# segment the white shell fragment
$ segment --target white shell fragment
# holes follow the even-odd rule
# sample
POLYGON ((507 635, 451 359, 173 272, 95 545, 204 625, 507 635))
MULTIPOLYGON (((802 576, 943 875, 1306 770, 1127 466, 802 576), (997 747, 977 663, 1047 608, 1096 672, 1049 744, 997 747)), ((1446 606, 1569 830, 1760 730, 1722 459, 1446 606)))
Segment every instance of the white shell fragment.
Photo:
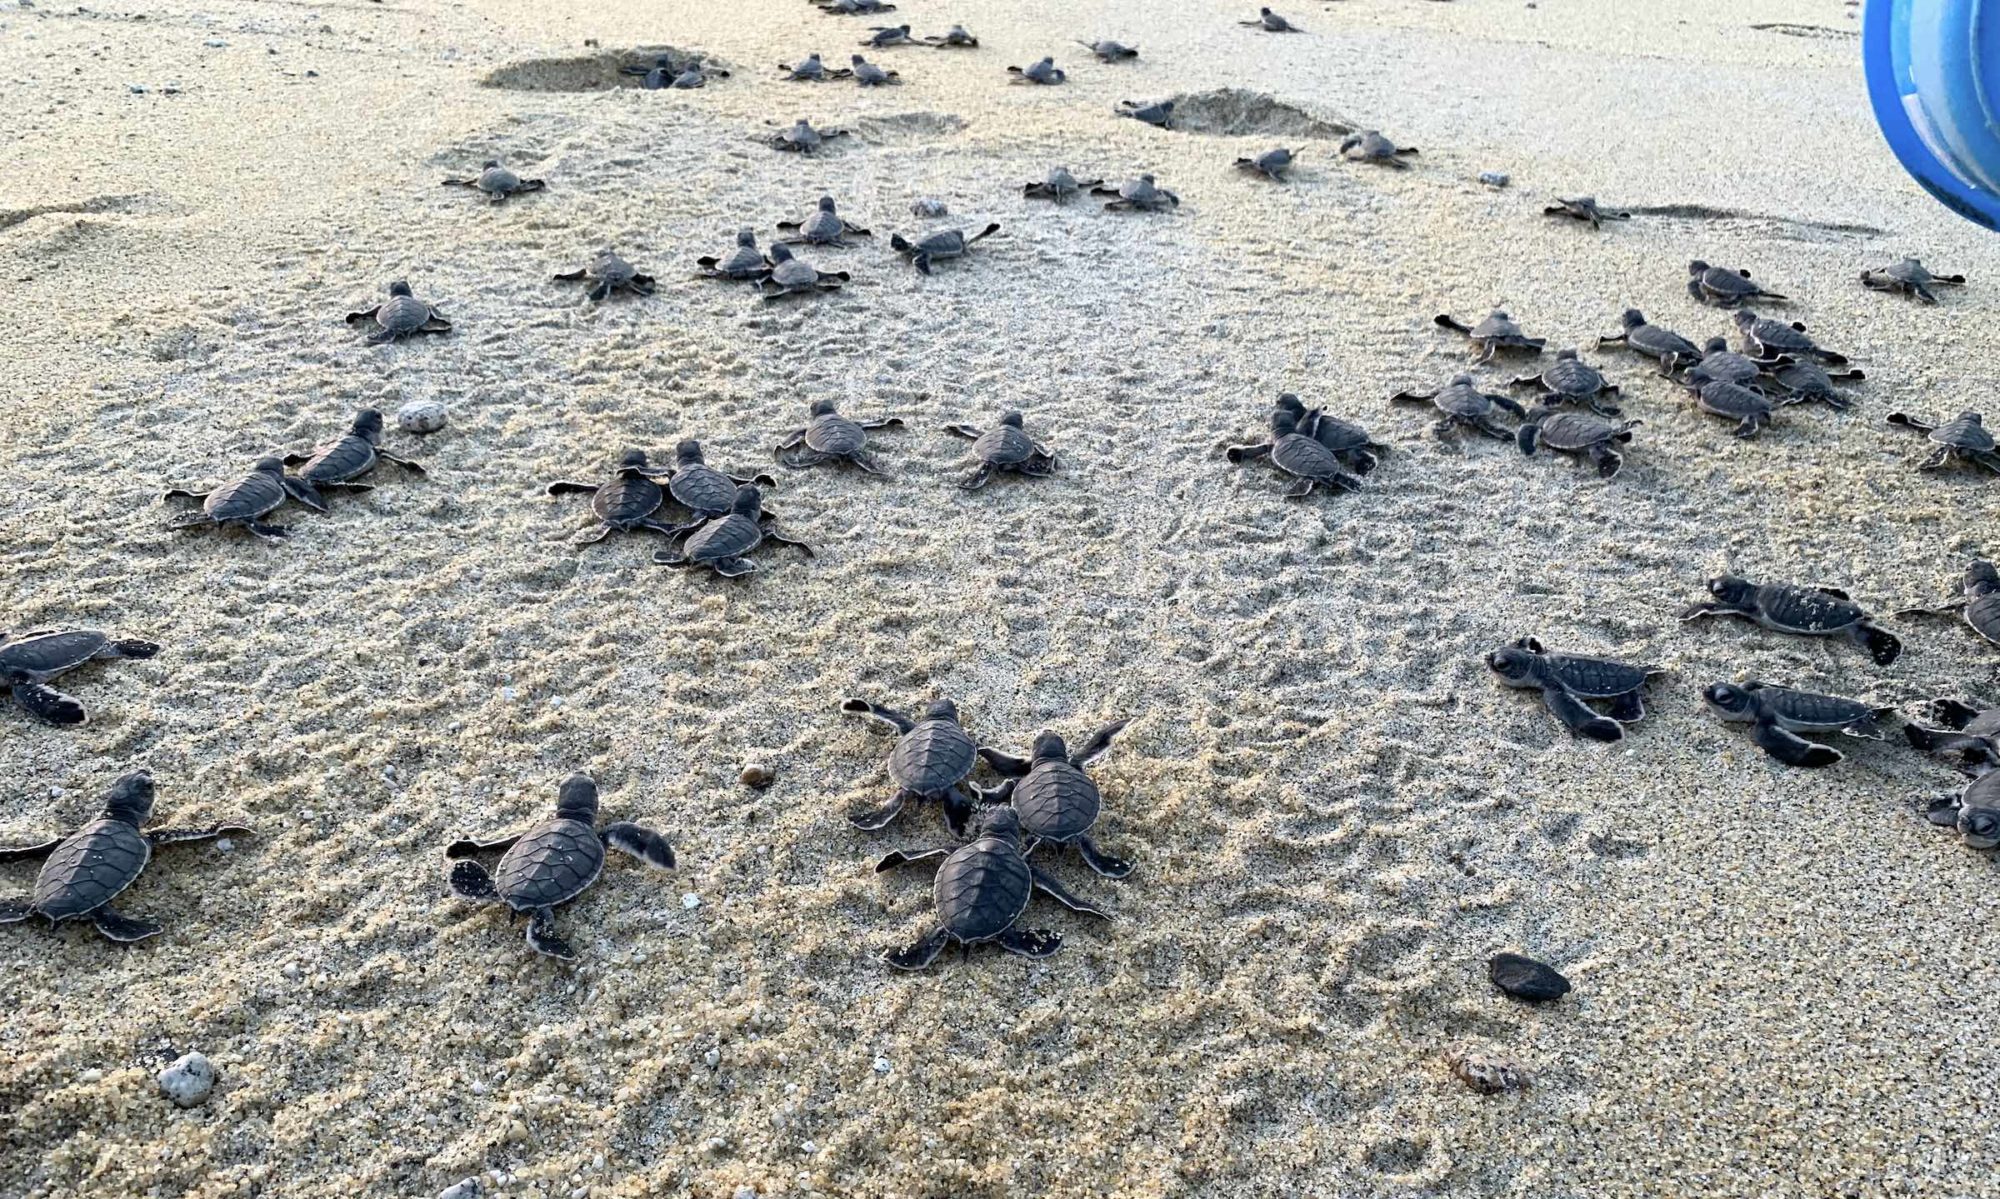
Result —
POLYGON ((156 1078, 162 1093, 179 1107, 188 1108, 199 1106, 207 1100, 211 1093, 217 1078, 216 1070, 204 1055, 197 1051, 187 1053, 162 1070, 156 1078))

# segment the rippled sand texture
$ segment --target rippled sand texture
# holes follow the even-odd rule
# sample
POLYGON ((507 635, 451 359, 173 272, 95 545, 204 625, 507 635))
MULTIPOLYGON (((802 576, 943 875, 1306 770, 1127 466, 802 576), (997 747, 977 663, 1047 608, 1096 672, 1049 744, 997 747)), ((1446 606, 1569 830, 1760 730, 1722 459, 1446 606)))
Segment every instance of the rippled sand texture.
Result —
POLYGON ((428 1196, 475 1172, 491 1194, 624 1196, 1975 1195, 1994 1186, 1993 865, 1913 814, 1951 776, 1890 741, 1822 774, 1780 769, 1699 705, 1707 681, 1751 676, 1904 703, 1942 692, 1991 699, 1992 652, 1957 624, 1908 625, 1903 660, 1675 615, 1717 571, 1842 584, 1878 611, 1940 598, 1995 516, 1992 480, 1912 472, 1921 445, 1882 417, 1990 406, 2000 248, 1907 182, 1867 117, 1850 14, 1838 2, 1368 1, 1290 9, 1303 38, 1239 29, 1255 4, 903 4, 919 34, 965 22, 981 50, 875 52, 907 82, 879 92, 778 83, 772 66, 818 49, 838 63, 870 25, 800 4, 121 4, 88 10, 0 1, 0 63, 14 135, 0 149, 0 266, 8 280, 0 582, 8 626, 90 623, 167 642, 160 657, 72 675, 94 723, 63 732, 0 713, 0 836, 25 841, 80 823, 116 773, 148 765, 170 823, 246 818, 255 837, 166 850, 122 904, 169 927, 131 950, 78 930, 0 929, 0 1191, 10 1196, 428 1196), (1429 320, 1503 305, 1555 347, 1591 343, 1629 304, 1698 339, 1729 327, 1682 292, 1689 257, 1750 267, 1870 374, 1848 415, 1796 408, 1747 444, 1614 350, 1598 355, 1645 424, 1614 482, 1486 440, 1456 452, 1385 396, 1458 371, 1464 349, 1429 320), (1067 940, 1041 964, 987 950, 902 978, 874 958, 929 926, 926 876, 872 874, 879 853, 943 841, 934 810, 864 835, 842 813, 885 796, 887 741, 835 710, 850 693, 905 707, 950 694, 977 736, 1008 747, 1135 717, 1102 765, 1103 844, 1139 866, 1120 884, 1056 857, 1058 876, 1119 913, 1106 927, 1039 900, 1029 917, 1067 940), (639 535, 573 548, 586 506, 540 487, 697 434, 717 465, 752 471, 815 397, 909 422, 875 441, 890 474, 785 473, 769 504, 819 558, 770 549, 740 583, 657 568, 639 535), (574 768, 597 772, 607 813, 663 829, 681 857, 670 877, 619 860, 558 922, 585 960, 571 971, 530 955, 517 924, 446 894, 441 846, 538 820, 574 768), (263 451, 330 436, 357 404, 449 403, 446 432, 388 441, 429 468, 292 522, 291 544, 164 531, 163 486, 219 481, 263 451), (1572 742, 1530 696, 1496 687, 1480 655, 1529 631, 1558 647, 1663 664, 1651 719, 1619 748, 1572 742), (845 295, 780 307, 687 274, 736 229, 803 215, 825 190, 876 242, 807 256, 856 277, 845 295), (1224 462, 1284 389, 1363 422, 1395 447, 1361 494, 1292 503, 1268 469, 1224 462), (1013 407, 1062 454, 1062 474, 959 493, 965 444, 938 431, 1013 407), (1169 217, 1025 202, 1018 189, 1056 163, 1113 179, 1150 169, 1184 201, 1169 217), (923 280, 884 247, 920 194, 1003 233, 923 280), (401 276, 457 322, 452 337, 374 349, 338 321, 401 276), (707 51, 736 72, 703 91, 575 90, 658 44, 707 51), (656 297, 594 306, 548 279, 608 241, 662 281, 656 297), (1551 960, 1577 983, 1569 1000, 1531 1011, 1492 992, 1482 962, 1504 948, 1551 960), (1861 290, 1856 274, 1910 252, 1975 282, 1933 309, 1861 290), (182 1113, 155 1094, 152 1072, 192 1046, 224 1075, 208 1106, 182 1113), (1525 1094, 1474 1095, 1444 1065, 1454 1046, 1511 1056, 1535 1077, 1525 1094), (551 186, 497 208, 437 182, 493 156, 551 186), (755 139, 802 114, 856 131, 821 159, 775 154, 755 139), (1550 196, 1584 191, 1642 216, 1598 233, 1539 216, 1550 196), (1165 132, 1112 116, 1115 102, 1225 92, 1183 105, 1207 132, 1165 132), (1403 173, 1336 161, 1350 125, 1422 148, 1403 173), (1292 186, 1240 176, 1230 161, 1284 142, 1304 152, 1292 186), (1008 87, 1003 69, 1054 53, 1067 87, 1008 87), (1137 63, 1099 66, 1071 38, 1136 42, 1137 63), (762 794, 735 782, 750 761, 777 771, 762 794))

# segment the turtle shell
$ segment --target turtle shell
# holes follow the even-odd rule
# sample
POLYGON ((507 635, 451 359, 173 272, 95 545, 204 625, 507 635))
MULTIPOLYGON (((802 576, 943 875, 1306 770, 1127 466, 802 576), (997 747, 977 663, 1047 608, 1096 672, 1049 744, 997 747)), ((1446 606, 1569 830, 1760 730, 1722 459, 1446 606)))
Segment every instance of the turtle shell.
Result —
POLYGON ((996 837, 982 837, 952 852, 939 867, 934 882, 934 898, 942 927, 956 939, 967 943, 988 940, 1007 930, 1026 911, 1033 889, 1033 875, 1027 862, 1016 847, 996 837))
POLYGON ((601 838, 592 826, 560 816, 533 827, 501 857, 493 876, 498 895, 511 909, 526 911, 557 905, 574 898, 595 881, 603 868, 605 852, 601 838))
POLYGON ((1439 391, 1434 398, 1434 404, 1441 411, 1450 415, 1470 418, 1487 416, 1490 412, 1493 404, 1473 384, 1453 383, 1439 391))
POLYGON ((1037 763, 1015 788, 1011 802, 1019 818, 1023 835, 1058 842, 1068 842, 1084 833, 1096 822, 1102 803, 1098 789, 1085 772, 1067 761, 1050 759, 1037 763))
POLYGON ((823 244, 841 240, 845 231, 845 224, 842 218, 832 211, 820 208, 801 227, 800 234, 803 239, 810 242, 823 244))
POLYGON ((718 515, 729 512, 734 501, 737 485, 719 471, 704 464, 694 464, 675 470, 668 485, 668 491, 674 498, 694 512, 713 515, 718 515))
POLYGON ((1757 588, 1755 600, 1763 620, 1773 627, 1785 631, 1812 634, 1839 633, 1866 619, 1866 612, 1859 605, 1817 589, 1788 584, 1768 584, 1757 588))
POLYGON ((779 262, 770 269, 770 278, 773 283, 790 290, 800 290, 816 286, 820 273, 809 264, 796 258, 790 258, 779 262))
MULTIPOLYGON (((1974 631, 1989 641, 2000 644, 2000 592, 1989 592, 1969 599, 1965 609, 1964 618, 1974 631)), ((2000 725, 1995 728, 1979 735, 1987 735, 1991 732, 2000 732, 2000 725)), ((1982 714, 2000 716, 2000 713, 1982 714)), ((0 657, 4 657, 4 651, 0 651, 0 657)))
POLYGON ((1705 290, 1726 296, 1745 297, 1761 291, 1760 287, 1749 278, 1736 271, 1710 266, 1700 277, 1700 284, 1705 290))
POLYGON ((1888 278, 1897 282, 1909 284, 1927 284, 1936 278, 1918 259, 1905 258, 1888 267, 1874 273, 1888 278))
POLYGON ((277 476, 262 472, 255 472, 224 485, 209 494, 203 504, 204 513, 217 522, 253 519, 271 511, 284 502, 286 495, 283 484, 277 476))
POLYGON ((1586 698, 1610 698, 1632 692, 1644 686, 1648 677, 1646 669, 1614 660, 1563 654, 1547 654, 1543 656, 1546 671, 1570 693, 1586 698))
POLYGON ((738 246, 733 252, 719 262, 715 269, 722 274, 736 276, 746 276, 760 274, 770 269, 759 250, 750 246, 738 246))
POLYGON ((965 253, 966 242, 962 231, 947 230, 931 234, 920 240, 914 247, 915 251, 927 254, 939 258, 961 256, 965 253))
POLYGON ((970 775, 976 761, 976 746, 960 725, 950 719, 928 719, 918 723, 898 741, 889 758, 889 772, 901 788, 927 796, 939 796, 970 775))
POLYGON ((1743 385, 1725 380, 1714 380, 1704 384, 1699 391, 1699 406, 1706 411, 1718 415, 1741 418, 1758 414, 1769 414, 1774 406, 1762 393, 1743 385))
POLYGON ((1315 439, 1296 433, 1291 433, 1277 439, 1271 453, 1271 461, 1286 472, 1306 478, 1326 478, 1345 471, 1333 453, 1315 439))
POLYGON ((1816 349, 1816 343, 1809 336, 1787 324, 1766 318, 1759 318, 1748 327, 1747 334, 1754 342, 1766 349, 1804 351, 1816 349))
POLYGON ((1605 388, 1603 376, 1594 368, 1573 357, 1560 357, 1540 375, 1542 383, 1552 391, 1564 396, 1575 397, 1594 396, 1605 388))
POLYGON ((1027 461, 1037 453, 1035 444, 1022 430, 1011 425, 1001 424, 982 432, 971 447, 972 453, 982 461, 997 466, 1015 465, 1027 461))
POLYGON ((850 455, 862 449, 866 443, 866 432, 856 423, 837 414, 825 414, 812 419, 805 433, 805 445, 816 452, 837 455, 850 455))
POLYGON ((1617 440, 1630 440, 1627 424, 1607 421, 1584 412, 1559 411, 1545 415, 1539 422, 1541 442, 1556 450, 1573 452, 1587 450, 1593 446, 1617 440))
POLYGON ((1762 374, 1762 369, 1756 362, 1744 355, 1724 348, 1708 351, 1689 373, 1689 378, 1698 383, 1721 381, 1742 385, 1750 384, 1762 374))
POLYGON ((1817 398, 1839 398, 1839 393, 1835 391, 1832 379, 1818 364, 1807 360, 1799 360, 1785 365, 1772 372, 1772 378, 1797 396, 1817 398))
POLYGON ((138 829, 124 821, 102 818, 89 823, 64 840, 51 853, 40 870, 30 899, 34 911, 56 921, 81 916, 101 908, 134 882, 149 861, 152 845, 138 829))
POLYGON ((369 470, 376 463, 377 449, 366 437, 351 432, 315 448, 312 455, 298 470, 298 475, 311 483, 334 483, 347 481, 369 470))
POLYGON ((1627 344, 1649 354, 1657 356, 1673 354, 1694 358, 1701 357, 1701 350, 1685 337, 1656 325, 1643 322, 1628 328, 1626 335, 1627 344))
POLYGON ((630 263, 615 253, 606 252, 595 257, 588 273, 592 278, 615 285, 629 284, 639 272, 630 263))
POLYGON ((69 670, 89 660, 109 643, 109 636, 95 630, 38 631, 0 646, 0 676, 16 674, 47 677, 69 670))
POLYGON ((505 167, 493 166, 482 170, 476 181, 476 186, 482 191, 490 193, 502 193, 515 191, 522 185, 518 175, 505 167))
POLYGON ((1510 319, 1496 313, 1490 315, 1474 326, 1469 336, 1477 340, 1499 340, 1520 339, 1526 336, 1520 326, 1510 319))
POLYGON ((1754 690, 1763 713, 1787 726, 1808 730, 1836 730, 1873 717, 1876 711, 1873 707, 1852 699, 1773 686, 1762 686, 1754 690))
POLYGON ((812 129, 808 123, 801 121, 781 135, 782 140, 795 149, 808 150, 820 144, 822 139, 816 130, 812 129))
POLYGON ((593 513, 602 521, 616 528, 626 528, 652 515, 664 502, 664 493, 659 484, 647 476, 636 474, 622 474, 597 489, 591 503, 593 513))
POLYGON ((761 543, 763 535, 758 522, 742 515, 733 513, 725 517, 710 521, 689 536, 683 544, 682 552, 689 561, 711 562, 726 558, 741 557, 761 543))
POLYGON ((1322 413, 1318 415, 1314 431, 1315 439, 1329 450, 1337 454, 1379 448, 1362 426, 1322 413))
POLYGON ((432 311, 430 305, 410 295, 396 295, 389 298, 376 310, 375 319, 379 327, 394 332, 410 332, 419 329, 430 319, 432 311))
POLYGON ((1977 451, 1992 451, 1996 444, 1992 435, 1984 426, 1979 413, 1966 412, 1940 425, 1929 434, 1929 440, 1957 449, 1977 451))

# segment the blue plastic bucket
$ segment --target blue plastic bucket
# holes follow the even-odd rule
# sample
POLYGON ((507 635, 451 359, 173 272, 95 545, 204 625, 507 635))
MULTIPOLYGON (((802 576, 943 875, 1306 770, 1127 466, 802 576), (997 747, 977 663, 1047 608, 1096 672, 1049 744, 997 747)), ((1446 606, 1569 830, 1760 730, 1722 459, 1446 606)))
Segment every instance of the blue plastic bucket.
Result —
POLYGON ((1964 217, 2000 231, 2000 3, 1995 0, 1868 0, 1863 21, 1864 64, 1871 101, 1879 124, 1891 148, 1908 172, 1934 196, 1964 217))

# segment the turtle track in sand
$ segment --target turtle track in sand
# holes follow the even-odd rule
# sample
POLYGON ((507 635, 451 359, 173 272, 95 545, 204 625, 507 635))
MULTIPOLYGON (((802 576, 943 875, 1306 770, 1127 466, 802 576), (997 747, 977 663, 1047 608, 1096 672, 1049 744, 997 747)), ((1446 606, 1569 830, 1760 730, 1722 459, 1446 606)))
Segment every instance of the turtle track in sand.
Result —
POLYGON ((496 68, 479 80, 482 87, 529 92, 589 92, 620 89, 642 89, 644 76, 623 74, 622 67, 648 64, 665 55, 709 68, 729 70, 733 67, 705 52, 666 45, 650 45, 608 50, 581 56, 529 59, 496 68))

